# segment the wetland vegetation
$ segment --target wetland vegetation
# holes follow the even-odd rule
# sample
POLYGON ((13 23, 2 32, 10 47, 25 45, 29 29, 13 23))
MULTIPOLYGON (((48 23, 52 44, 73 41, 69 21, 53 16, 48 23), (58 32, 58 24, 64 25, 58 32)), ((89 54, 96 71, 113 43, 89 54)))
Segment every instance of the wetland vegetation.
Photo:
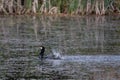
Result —
POLYGON ((3 14, 19 14, 17 15, 26 14, 56 14, 60 15, 58 14, 66 15, 64 14, 75 15, 85 15, 94 14, 99 15, 112 14, 116 13, 114 14, 119 14, 120 12, 120 1, 118 0, 0 0, 0 13, 3 14))

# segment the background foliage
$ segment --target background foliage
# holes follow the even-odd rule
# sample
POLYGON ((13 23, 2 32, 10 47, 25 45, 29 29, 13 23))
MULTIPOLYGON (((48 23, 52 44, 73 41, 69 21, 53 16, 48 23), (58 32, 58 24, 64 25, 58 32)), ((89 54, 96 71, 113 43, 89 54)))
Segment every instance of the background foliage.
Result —
POLYGON ((71 14, 71 15, 75 14, 80 15, 93 14, 93 13, 97 15, 102 15, 114 13, 120 13, 120 0, 0 0, 0 13, 3 14, 36 14, 40 13, 40 14, 44 13, 49 14, 61 14, 59 13, 67 14, 71 14))

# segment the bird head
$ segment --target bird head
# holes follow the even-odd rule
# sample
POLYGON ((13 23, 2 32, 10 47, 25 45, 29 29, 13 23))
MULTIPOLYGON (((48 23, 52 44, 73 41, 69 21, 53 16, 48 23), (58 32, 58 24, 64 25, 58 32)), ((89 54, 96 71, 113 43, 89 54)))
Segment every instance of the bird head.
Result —
POLYGON ((43 46, 40 46, 40 49, 43 49, 43 46))

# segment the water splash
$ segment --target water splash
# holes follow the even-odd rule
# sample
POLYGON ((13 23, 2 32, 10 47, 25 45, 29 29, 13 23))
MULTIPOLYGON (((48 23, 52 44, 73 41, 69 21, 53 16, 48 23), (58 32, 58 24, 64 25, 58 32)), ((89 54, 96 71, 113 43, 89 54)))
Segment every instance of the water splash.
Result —
POLYGON ((62 55, 61 54, 58 50, 52 49, 52 54, 55 59, 62 59, 62 55))

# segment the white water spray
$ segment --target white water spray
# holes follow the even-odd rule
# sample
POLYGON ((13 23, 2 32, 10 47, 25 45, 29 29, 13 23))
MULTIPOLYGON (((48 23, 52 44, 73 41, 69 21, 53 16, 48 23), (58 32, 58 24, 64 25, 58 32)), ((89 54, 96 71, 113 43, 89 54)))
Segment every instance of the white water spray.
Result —
POLYGON ((54 49, 52 49, 52 53, 54 58, 57 59, 62 59, 62 57, 60 52, 54 49))

